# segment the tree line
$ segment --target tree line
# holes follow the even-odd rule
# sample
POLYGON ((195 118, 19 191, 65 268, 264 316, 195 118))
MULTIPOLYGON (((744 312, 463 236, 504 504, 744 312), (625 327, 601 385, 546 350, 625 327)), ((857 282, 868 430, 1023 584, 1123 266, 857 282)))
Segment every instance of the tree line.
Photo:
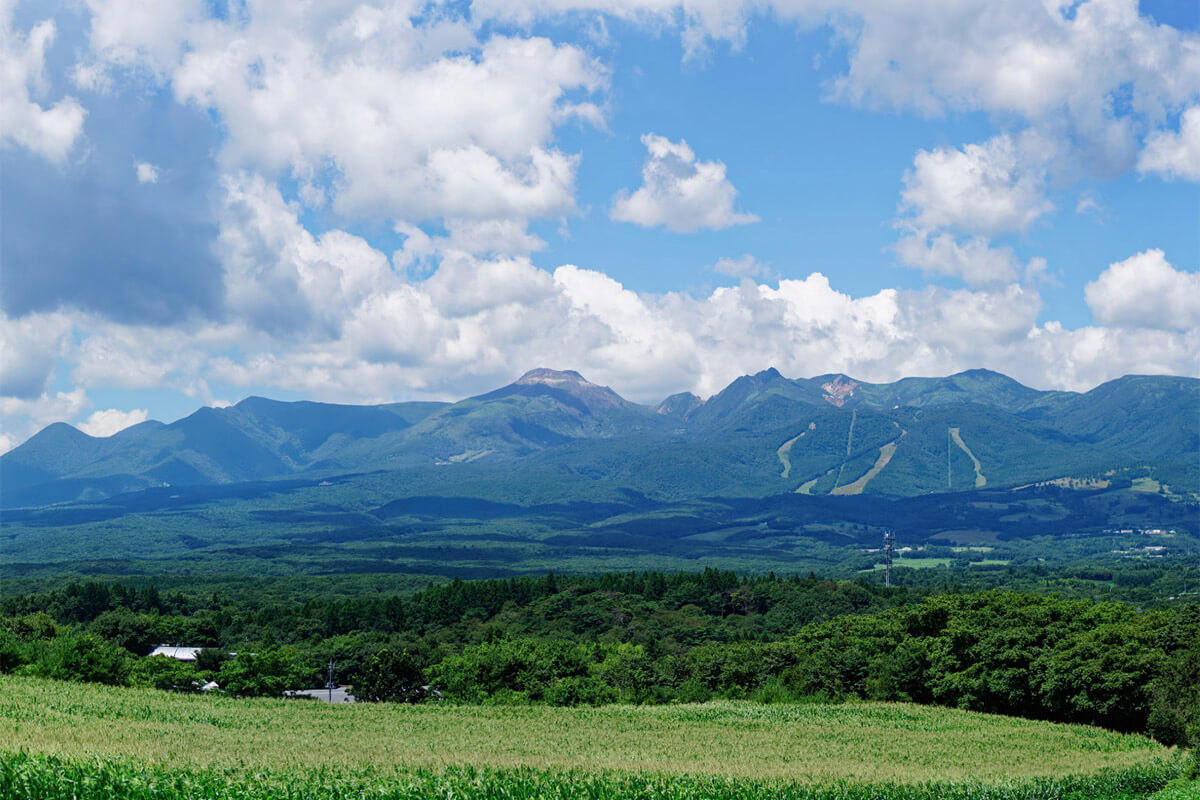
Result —
POLYGON ((1183 745, 1200 737, 1200 607, 1194 604, 1141 610, 1127 604, 995 590, 916 589, 773 575, 750 577, 711 569, 692 574, 634 573, 563 577, 553 575, 482 581, 457 581, 405 595, 291 601, 245 593, 237 599, 84 581, 45 593, 7 597, 0 605, 0 671, 189 691, 212 679, 228 693, 278 695, 285 689, 321 686, 324 665, 330 658, 361 700, 576 704, 698 702, 714 698, 741 698, 766 702, 835 702, 853 699, 905 701, 1147 732, 1166 743, 1183 745), (153 644, 204 646, 196 664, 144 657, 153 644))

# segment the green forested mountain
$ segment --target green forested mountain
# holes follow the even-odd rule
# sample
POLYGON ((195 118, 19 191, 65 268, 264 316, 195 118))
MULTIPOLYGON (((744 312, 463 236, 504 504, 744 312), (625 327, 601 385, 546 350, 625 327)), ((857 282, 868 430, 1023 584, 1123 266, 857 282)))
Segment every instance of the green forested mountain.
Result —
MULTIPOLYGON (((1200 379, 1130 375, 1083 393, 1035 391, 999 374, 978 369, 943 378, 909 378, 890 384, 867 384, 838 374, 791 381, 772 369, 738 379, 706 401, 684 393, 651 407, 633 403, 575 373, 539 369, 498 390, 457 402, 352 406, 249 398, 227 409, 206 408, 173 423, 147 422, 100 440, 63 424, 52 425, 0 459, 4 546, 0 561, 10 565, 69 565, 106 559, 176 559, 152 568, 218 570, 214 560, 237 556, 251 569, 282 573, 322 569, 464 575, 515 574, 543 568, 684 567, 698 559, 719 559, 750 571, 797 563, 842 564, 848 546, 860 553, 891 527, 912 543, 971 546, 1042 537, 1099 536, 1109 529, 1178 528, 1181 535, 1196 537, 1200 488, 1200 379)), ((1095 540, 1098 554, 1121 550, 1120 542, 1095 540)))
MULTIPOLYGON (((897 497, 1070 478, 1113 478, 1132 468, 1145 468, 1179 492, 1196 491, 1196 462, 1200 447, 1200 380, 1163 376, 1127 376, 1082 394, 1036 391, 998 374, 979 369, 943 378, 909 378, 890 384, 865 384, 837 374, 791 381, 772 369, 738 379, 708 401, 678 394, 656 407, 636 405, 574 373, 539 369, 496 391, 454 403, 406 403, 370 406, 274 401, 254 396, 225 409, 204 408, 172 424, 148 422, 99 440, 64 424, 55 423, 0 459, 3 505, 10 508, 99 499, 151 487, 231 484, 298 475, 438 468, 440 484, 485 479, 497 465, 508 476, 555 467, 570 484, 604 479, 649 496, 674 499, 689 495, 870 494, 897 497)), ((588 495, 587 488, 564 487, 564 496, 588 495)))

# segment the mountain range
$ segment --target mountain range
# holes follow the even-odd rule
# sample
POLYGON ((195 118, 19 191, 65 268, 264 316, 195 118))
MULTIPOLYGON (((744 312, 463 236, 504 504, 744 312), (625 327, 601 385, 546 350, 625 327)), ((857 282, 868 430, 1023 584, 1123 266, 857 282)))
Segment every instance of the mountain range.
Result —
POLYGON ((773 369, 742 377, 708 399, 678 393, 653 406, 634 403, 572 371, 535 369, 505 387, 454 403, 420 402, 358 406, 248 398, 227 408, 203 408, 173 423, 146 422, 101 439, 64 424, 53 424, 0 458, 0 577, 36 579, 67 574, 216 576, 372 575, 407 586, 450 577, 506 576, 546 571, 685 570, 715 564, 727 569, 855 575, 873 569, 884 530, 923 555, 919 567, 964 561, 995 569, 1050 561, 1087 569, 1112 560, 1200 556, 1200 380, 1163 376, 1127 376, 1083 393, 1038 391, 984 369, 878 385, 836 374, 792 381, 773 369), (1148 549, 1142 529, 1164 529, 1170 534, 1148 549))
POLYGON ((227 408, 204 408, 171 424, 147 421, 106 438, 94 438, 63 422, 51 425, 0 458, 0 506, 11 509, 88 502, 155 488, 228 485, 296 477, 371 473, 394 477, 400 495, 406 483, 441 486, 439 493, 495 495, 487 486, 499 476, 507 496, 523 474, 531 485, 514 491, 524 500, 596 499, 621 489, 668 500, 713 496, 826 495, 875 495, 892 498, 1073 479, 1099 483, 1149 475, 1175 493, 1197 493, 1200 446, 1200 380, 1173 376, 1125 376, 1084 393, 1034 390, 993 371, 973 370, 941 378, 909 378, 877 385, 838 374, 790 380, 773 369, 741 377, 707 400, 688 394, 673 395, 654 407, 634 403, 572 371, 535 369, 503 388, 454 403, 416 402, 361 406, 248 398, 227 408))

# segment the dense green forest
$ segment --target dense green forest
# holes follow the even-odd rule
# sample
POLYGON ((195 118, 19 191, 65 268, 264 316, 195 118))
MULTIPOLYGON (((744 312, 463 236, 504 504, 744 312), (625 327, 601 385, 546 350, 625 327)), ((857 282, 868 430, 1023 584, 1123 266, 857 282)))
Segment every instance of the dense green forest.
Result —
POLYGON ((41 593, 6 596, 0 604, 0 670, 58 678, 191 691, 210 678, 231 694, 257 695, 323 685, 323 666, 332 658, 339 682, 352 684, 363 699, 565 705, 687 702, 721 698, 785 701, 898 700, 1148 732, 1165 743, 1184 744, 1200 733, 1200 606, 1164 596, 1146 604, 1128 600, 1171 576, 1171 570, 1144 568, 1107 576, 1108 596, 1090 600, 1096 583, 1068 574, 1041 575, 1010 570, 1008 589, 972 587, 979 575, 963 570, 959 583, 927 580, 928 570, 905 572, 912 584, 889 589, 872 582, 774 576, 743 577, 713 568, 691 574, 636 573, 447 582, 412 592, 306 593, 299 583, 218 592, 207 586, 160 589, 152 583, 71 582, 41 593), (143 656, 159 643, 205 647, 197 664, 143 656))
MULTIPOLYGON (((457 577, 467 579, 517 576, 547 572, 690 571, 711 563, 743 573, 810 572, 847 579, 879 565, 883 530, 893 529, 913 566, 970 565, 977 569, 1040 565, 1118 570, 1168 556, 1200 561, 1200 505, 1194 499, 1131 488, 1075 489, 1052 485, 928 495, 894 500, 857 496, 709 497, 698 501, 666 502, 609 486, 617 498, 522 504, 515 501, 523 480, 510 475, 487 490, 504 500, 433 495, 395 499, 394 478, 378 473, 328 485, 290 486, 278 481, 254 485, 254 497, 236 497, 223 487, 175 487, 125 498, 120 506, 66 506, 4 513, 5 546, 0 549, 0 579, 39 581, 62 575, 253 576, 392 574, 412 578, 411 586, 457 577), (354 493, 370 483, 377 508, 362 508, 354 493), (1142 535, 1140 530, 1163 530, 1164 535, 1142 535)), ((546 475, 545 485, 557 484, 558 476, 546 475)))

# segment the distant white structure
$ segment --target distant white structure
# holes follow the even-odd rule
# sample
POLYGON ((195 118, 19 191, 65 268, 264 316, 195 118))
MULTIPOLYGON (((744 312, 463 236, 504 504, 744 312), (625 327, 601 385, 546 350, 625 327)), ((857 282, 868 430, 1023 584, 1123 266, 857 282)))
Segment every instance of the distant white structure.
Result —
POLYGON ((220 690, 220 686, 214 681, 209 681, 200 687, 201 691, 205 692, 217 690, 218 691, 220 690))
POLYGON ((148 654, 148 657, 163 656, 175 659, 180 661, 193 662, 198 659, 198 655, 201 649, 200 647, 172 646, 161 645, 154 648, 154 650, 148 654))
POLYGON ((289 690, 284 692, 284 696, 296 698, 307 697, 326 702, 339 703, 353 703, 357 701, 352 692, 352 686, 338 686, 332 690, 328 688, 301 690, 289 690))

